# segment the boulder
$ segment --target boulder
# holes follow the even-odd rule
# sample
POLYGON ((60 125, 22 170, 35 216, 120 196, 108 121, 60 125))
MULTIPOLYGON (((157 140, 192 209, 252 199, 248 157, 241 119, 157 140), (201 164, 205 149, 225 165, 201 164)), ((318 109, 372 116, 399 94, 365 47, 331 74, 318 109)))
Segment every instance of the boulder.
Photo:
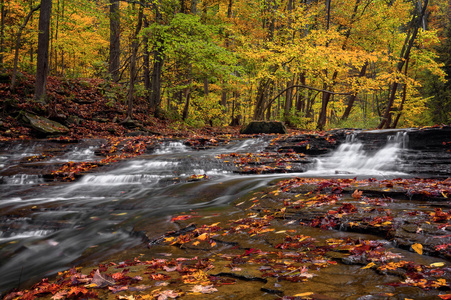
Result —
POLYGON ((46 136, 59 135, 63 135, 68 133, 69 129, 65 126, 55 121, 53 121, 43 117, 27 113, 24 113, 24 121, 28 123, 31 128, 42 134, 46 136))
POLYGON ((245 128, 240 131, 241 134, 286 134, 287 132, 286 128, 282 122, 276 121, 252 121, 252 122, 248 124, 245 128))

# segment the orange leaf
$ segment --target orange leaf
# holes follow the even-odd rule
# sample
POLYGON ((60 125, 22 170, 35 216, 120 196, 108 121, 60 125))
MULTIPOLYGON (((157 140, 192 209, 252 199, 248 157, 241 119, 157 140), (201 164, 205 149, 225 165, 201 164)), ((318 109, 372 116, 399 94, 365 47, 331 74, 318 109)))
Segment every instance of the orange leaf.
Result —
POLYGON ((360 199, 362 197, 363 191, 358 191, 357 189, 353 192, 352 197, 356 199, 360 199))
POLYGON ((411 246, 414 251, 421 255, 423 254, 423 246, 421 244, 417 243, 416 243, 411 246))

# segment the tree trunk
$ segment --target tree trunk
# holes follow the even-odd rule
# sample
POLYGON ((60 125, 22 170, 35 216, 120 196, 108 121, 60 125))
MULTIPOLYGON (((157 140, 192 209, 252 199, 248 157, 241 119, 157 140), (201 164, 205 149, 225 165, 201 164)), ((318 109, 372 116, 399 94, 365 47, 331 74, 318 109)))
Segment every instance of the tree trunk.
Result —
POLYGON ((31 9, 29 13, 21 26, 18 31, 17 36, 15 48, 14 64, 10 88, 13 92, 15 89, 16 80, 17 74, 17 69, 19 54, 20 46, 21 42, 21 38, 23 30, 26 26, 31 17, 34 12, 40 9, 40 4, 36 7, 31 9))
POLYGON ((253 120, 263 120, 264 116, 267 89, 269 87, 271 80, 269 79, 262 79, 259 84, 257 91, 256 101, 253 120))
POLYGON ((0 64, 3 69, 4 58, 4 54, 3 56, 4 50, 4 41, 5 35, 4 37, 5 17, 5 13, 4 4, 5 6, 4 0, 1 0, 0 5, 1 5, 0 10, 0 18, 1 16, 0 25, 0 64))
POLYGON ((161 80, 162 70, 164 62, 164 52, 163 42, 160 37, 159 42, 154 45, 153 57, 154 55, 153 68, 151 76, 151 83, 150 106, 154 111, 156 116, 160 115, 159 114, 161 98, 161 80))
MULTIPOLYGON (((293 91, 292 89, 288 89, 286 92, 286 96, 284 108, 284 118, 286 122, 287 120, 291 110, 293 101, 292 100, 293 91)), ((287 83, 287 88, 291 86, 293 86, 294 82, 293 80, 292 80, 287 83)))
POLYGON ((110 0, 110 39, 109 62, 109 72, 113 81, 115 82, 119 81, 120 72, 120 17, 119 0, 110 0))
MULTIPOLYGON (((400 117, 402 114, 403 107, 406 100, 407 88, 407 83, 404 83, 403 90, 403 95, 399 109, 398 113, 395 119, 391 128, 396 128, 399 121, 400 117)), ((405 71, 405 75, 407 75, 409 60, 406 61, 405 71)))
POLYGON ((191 0, 191 12, 194 16, 195 15, 197 14, 197 6, 198 0, 191 0))
POLYGON ((52 0, 41 0, 41 5, 39 21, 38 45, 37 62, 37 68, 34 99, 37 101, 45 102, 46 88, 47 77, 49 69, 49 32, 51 13, 52 4, 52 0))
MULTIPOLYGON (((349 116, 355 101, 357 98, 357 92, 355 92, 355 93, 351 95, 349 99, 348 104, 342 117, 341 116, 341 120, 346 120, 349 116)), ((366 70, 368 66, 368 60, 362 67, 362 68, 359 74, 359 77, 361 77, 365 76, 366 70)))
POLYGON ((189 113, 190 99, 191 92, 190 88, 186 88, 184 92, 185 103, 184 106, 182 114, 182 120, 185 121, 188 117, 189 113))
MULTIPOLYGON (((414 14, 411 24, 414 25, 413 32, 410 36, 410 30, 413 28, 410 28, 403 45, 397 67, 396 72, 400 73, 405 63, 410 57, 410 52, 422 23, 423 18, 426 12, 426 9, 428 4, 428 0, 425 0, 424 4, 420 13, 420 15, 414 14)), ((379 129, 386 128, 390 128, 391 118, 391 110, 393 106, 395 99, 397 89, 399 85, 397 81, 393 83, 392 89, 388 103, 384 114, 380 123, 377 128, 379 129)))
MULTIPOLYGON (((143 61, 144 67, 143 65, 144 73, 144 83, 145 89, 147 93, 149 92, 151 87, 150 72, 150 60, 149 41, 147 34, 146 34, 143 39, 144 47, 144 54, 143 61)), ((144 28, 148 28, 150 24, 146 17, 144 17, 144 28)))
MULTIPOLYGON (((327 107, 331 97, 331 94, 329 93, 324 92, 322 96, 321 110, 318 118, 317 127, 318 130, 323 130, 326 124, 327 118, 327 107)), ((327 89, 327 85, 325 83, 324 88, 325 89, 327 89)))
POLYGON ((136 73, 136 61, 139 44, 138 35, 142 26, 143 10, 140 6, 138 16, 138 23, 133 36, 132 47, 132 51, 130 65, 130 78, 129 83, 128 102, 127 115, 126 120, 132 120, 133 116, 132 115, 133 110, 134 94, 134 89, 136 73))
MULTIPOLYGON (((224 114, 227 110, 227 95, 228 91, 226 85, 227 84, 226 80, 223 80, 222 85, 221 104, 223 108, 224 114)), ((230 22, 232 17, 232 12, 233 0, 229 0, 227 10, 227 17, 230 22)), ((230 33, 226 32, 225 37, 225 46, 227 50, 228 50, 230 46, 229 34, 230 33)), ((233 115, 232 117, 232 124, 233 122, 233 115)))

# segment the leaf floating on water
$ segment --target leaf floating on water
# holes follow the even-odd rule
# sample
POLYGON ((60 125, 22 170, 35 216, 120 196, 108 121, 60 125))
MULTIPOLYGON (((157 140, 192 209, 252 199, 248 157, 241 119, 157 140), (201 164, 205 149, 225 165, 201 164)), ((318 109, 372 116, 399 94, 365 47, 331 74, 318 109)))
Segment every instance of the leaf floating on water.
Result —
POLYGON ((123 213, 119 213, 111 214, 115 216, 120 216, 127 215, 127 213, 125 212, 123 213))
POLYGON ((119 294, 118 299, 134 300, 137 299, 132 295, 126 296, 122 296, 120 295, 119 294))
POLYGON ((211 285, 201 286, 203 285, 195 285, 190 291, 194 293, 211 293, 219 291, 211 285))
POLYGON ((444 300, 450 300, 451 298, 451 294, 441 294, 443 295, 439 295, 437 296, 444 300))
POLYGON ((430 264, 430 267, 435 267, 433 268, 441 267, 445 266, 445 263, 443 262, 438 262, 430 264))
POLYGON ((189 219, 193 217, 192 215, 179 215, 181 216, 173 217, 171 220, 171 222, 179 221, 181 220, 185 220, 189 219))
POLYGON ((306 293, 300 293, 293 296, 295 297, 308 297, 314 294, 313 292, 304 292, 306 293))
POLYGON ((411 246, 414 251, 421 255, 423 254, 423 246, 421 244, 417 243, 416 243, 411 246))

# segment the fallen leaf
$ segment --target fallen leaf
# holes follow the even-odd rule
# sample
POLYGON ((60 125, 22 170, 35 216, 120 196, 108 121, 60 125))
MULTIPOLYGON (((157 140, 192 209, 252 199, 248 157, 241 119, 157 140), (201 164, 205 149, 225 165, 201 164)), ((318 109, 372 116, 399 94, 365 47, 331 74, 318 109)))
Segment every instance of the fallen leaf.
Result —
POLYGON ((165 300, 169 298, 174 299, 180 296, 180 293, 178 293, 173 290, 166 290, 157 294, 156 297, 159 300, 165 300))
POLYGON ((446 264, 443 262, 438 262, 430 264, 430 267, 442 267, 446 264))
POLYGON ((190 291, 194 293, 211 293, 219 291, 211 285, 201 286, 203 285, 195 285, 190 291))
POLYGON ((363 191, 358 191, 357 189, 353 192, 352 197, 356 199, 360 199, 362 197, 363 191))
POLYGON ((360 269, 367 269, 371 268, 376 265, 374 262, 370 262, 370 263, 360 269))
POLYGON ((92 280, 92 284, 96 284, 98 287, 102 287, 110 285, 114 285, 116 284, 114 280, 105 276, 102 276, 99 271, 97 268, 92 280))
POLYGON ((306 292, 304 293, 300 293, 293 296, 297 297, 306 297, 310 296, 314 294, 313 292, 306 292))
POLYGON ((421 255, 423 254, 423 246, 421 244, 417 243, 416 243, 411 246, 414 251, 421 255))
POLYGON ((122 296, 120 295, 119 294, 118 299, 134 300, 137 299, 132 295, 126 296, 122 296))

